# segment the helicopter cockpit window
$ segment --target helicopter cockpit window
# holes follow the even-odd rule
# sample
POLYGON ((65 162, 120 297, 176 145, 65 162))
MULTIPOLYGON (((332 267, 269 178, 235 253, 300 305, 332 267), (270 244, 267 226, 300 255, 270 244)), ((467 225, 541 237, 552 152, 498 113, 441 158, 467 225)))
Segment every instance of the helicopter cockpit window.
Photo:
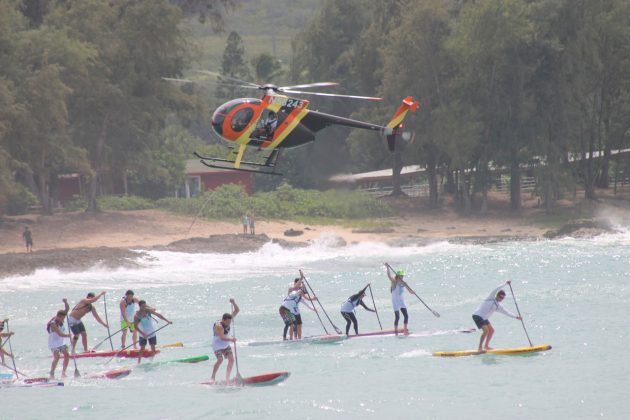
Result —
POLYGON ((250 123, 253 116, 254 112, 252 108, 247 107, 240 110, 236 112, 233 116, 231 120, 231 127, 233 131, 237 132, 241 131, 246 128, 249 123, 250 123))

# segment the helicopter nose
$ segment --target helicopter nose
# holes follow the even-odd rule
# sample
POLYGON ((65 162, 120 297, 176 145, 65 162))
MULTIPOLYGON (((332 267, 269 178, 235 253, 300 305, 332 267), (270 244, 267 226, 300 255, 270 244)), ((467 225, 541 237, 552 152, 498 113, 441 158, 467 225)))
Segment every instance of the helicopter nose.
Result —
POLYGON ((220 110, 218 110, 213 113, 211 120, 211 123, 212 127, 216 134, 217 134, 222 137, 223 137, 223 124, 225 120, 226 116, 224 113, 220 112, 220 110))

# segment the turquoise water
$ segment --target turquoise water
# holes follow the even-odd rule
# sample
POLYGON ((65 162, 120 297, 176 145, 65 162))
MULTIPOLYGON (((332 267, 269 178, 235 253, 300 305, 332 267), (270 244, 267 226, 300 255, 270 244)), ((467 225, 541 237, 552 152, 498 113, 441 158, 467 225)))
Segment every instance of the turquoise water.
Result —
MULTIPOLYGON (((210 377, 212 363, 161 366, 153 369, 135 369, 126 379, 93 381, 67 380, 64 388, 0 388, 1 418, 108 418, 130 416, 148 418, 265 418, 482 419, 492 417, 519 419, 629 418, 628 307, 630 300, 630 233, 587 240, 520 242, 484 245, 454 245, 443 243, 421 248, 392 248, 377 244, 364 244, 343 248, 327 248, 325 240, 307 249, 285 250, 269 244, 257 253, 237 255, 197 255, 155 252, 142 270, 106 270, 96 267, 89 272, 69 274, 50 270, 0 281, 0 317, 9 317, 18 369, 33 376, 45 375, 50 365, 45 324, 61 305, 62 296, 74 303, 89 291, 107 290, 110 324, 118 325, 117 302, 128 287, 175 323, 158 333, 158 343, 184 342, 185 348, 163 350, 155 361, 210 353, 211 323, 229 308, 228 299, 233 295, 243 310, 236 319, 239 370, 244 377, 287 369, 292 376, 280 385, 259 388, 219 389, 198 385, 210 377), (410 314, 410 329, 422 336, 366 338, 325 345, 303 344, 247 347, 249 341, 279 339, 283 327, 277 312, 288 284, 302 267, 335 324, 342 329, 345 325, 338 311, 342 301, 371 281, 383 327, 392 328, 393 318, 383 260, 407 271, 407 280, 428 305, 443 315, 438 319, 410 295, 405 296, 410 314), (431 351, 476 348, 479 334, 454 334, 453 330, 473 327, 471 313, 496 285, 510 279, 533 344, 552 344, 552 351, 528 356, 479 356, 453 359, 432 357, 431 351)), ((493 347, 520 347, 529 344, 520 322, 496 313, 492 319, 496 331, 493 347)), ((117 360, 103 366, 106 359, 79 359, 78 368, 84 374, 134 363, 117 360)), ((302 308, 305 335, 324 333, 315 313, 302 308)), ((361 332, 379 330, 376 316, 359 308, 357 315, 361 332)), ((106 330, 88 316, 86 324, 92 346, 107 336, 106 330)), ((507 308, 516 311, 508 289, 507 308)), ((102 315, 104 306, 100 301, 96 307, 102 315)))

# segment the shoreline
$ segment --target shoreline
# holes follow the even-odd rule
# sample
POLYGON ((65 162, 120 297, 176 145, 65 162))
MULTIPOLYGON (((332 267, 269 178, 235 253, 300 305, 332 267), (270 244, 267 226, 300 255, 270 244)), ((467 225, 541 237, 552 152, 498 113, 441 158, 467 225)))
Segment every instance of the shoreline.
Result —
MULTIPOLYGON (((144 248, 128 248, 103 246, 88 248, 60 248, 35 251, 31 253, 20 252, 0 253, 0 281, 6 278, 18 276, 28 276, 40 269, 54 269, 64 272, 75 272, 90 269, 97 266, 102 266, 113 269, 122 268, 142 268, 141 259, 150 258, 149 251, 166 251, 188 253, 212 253, 237 254, 259 251, 266 243, 275 243, 286 249, 312 246, 312 241, 288 241, 283 239, 271 238, 264 234, 255 235, 233 234, 225 234, 206 237, 196 237, 178 241, 165 245, 160 245, 144 248)), ((489 236, 455 236, 447 238, 412 237, 395 239, 387 242, 380 242, 395 247, 425 246, 445 241, 458 244, 484 244, 511 241, 529 241, 542 240, 542 237, 508 235, 500 236, 489 236)), ((349 245, 340 237, 330 236, 327 241, 328 246, 343 247, 359 243, 355 241, 349 245)))
MULTIPOLYGON (((8 277, 31 274, 39 269, 51 268, 63 271, 81 271, 99 265, 111 268, 125 267, 142 268, 140 259, 149 257, 147 251, 158 250, 192 253, 223 253, 234 254, 257 251, 268 242, 275 242, 284 248, 305 247, 319 242, 331 247, 342 247, 364 242, 381 243, 394 247, 424 246, 443 241, 460 244, 481 244, 525 240, 541 240, 548 236, 549 229, 533 224, 531 218, 498 216, 463 218, 453 213, 446 212, 408 215, 385 220, 391 227, 352 229, 344 226, 307 224, 291 221, 276 221, 256 220, 257 235, 243 234, 241 224, 234 222, 201 220, 154 210, 115 211, 96 214, 76 213, 65 213, 49 216, 33 215, 3 219, 0 229, 0 280, 8 277), (24 253, 21 231, 27 224, 34 233, 34 253, 24 253)), ((584 227, 585 236, 594 236, 607 229, 597 229, 591 220, 590 225, 578 225, 573 231, 584 227)))

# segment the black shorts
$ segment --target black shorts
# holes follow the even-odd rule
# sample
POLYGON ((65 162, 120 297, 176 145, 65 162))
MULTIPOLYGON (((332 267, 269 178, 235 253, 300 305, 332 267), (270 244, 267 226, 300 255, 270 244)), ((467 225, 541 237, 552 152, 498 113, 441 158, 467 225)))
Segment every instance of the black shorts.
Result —
POLYGON ((298 315, 294 315, 296 320, 295 324, 298 325, 302 325, 302 323, 301 314, 296 314, 298 315))
POLYGON ((147 343, 148 342, 151 346, 155 346, 157 343, 157 337, 155 336, 151 337, 148 340, 142 337, 139 337, 139 343, 141 347, 145 347, 147 343))
POLYGON ((81 322, 78 323, 70 327, 71 332, 75 335, 79 335, 82 332, 86 332, 86 330, 84 324, 81 322))
POLYGON ((481 328, 485 325, 489 325, 489 320, 484 319, 481 317, 477 315, 472 315, 472 318, 476 325, 478 329, 483 329, 481 328))

